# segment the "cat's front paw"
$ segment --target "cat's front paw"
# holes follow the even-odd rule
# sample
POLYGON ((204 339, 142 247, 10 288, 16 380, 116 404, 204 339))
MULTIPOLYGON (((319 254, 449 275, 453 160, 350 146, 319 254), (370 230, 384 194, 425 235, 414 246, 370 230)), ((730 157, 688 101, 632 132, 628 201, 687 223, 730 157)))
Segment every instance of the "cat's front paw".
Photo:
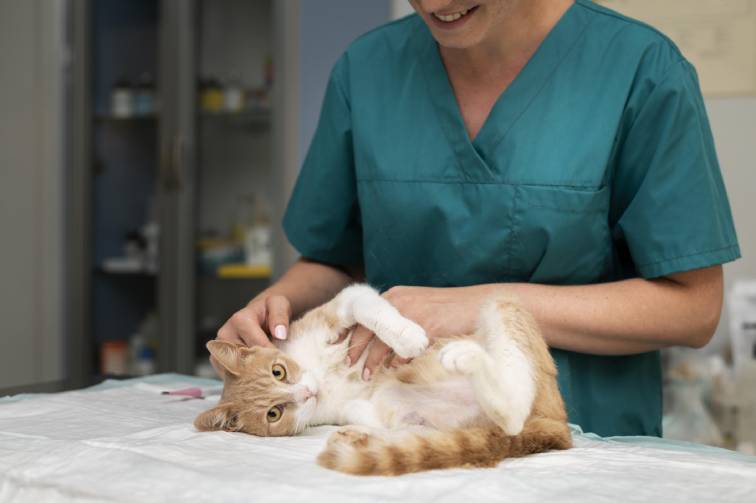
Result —
POLYGON ((442 365, 447 371, 457 373, 468 375, 472 373, 479 365, 481 358, 486 355, 483 349, 477 342, 466 340, 460 340, 447 343, 439 352, 439 359, 442 365))
POLYGON ((417 324, 409 320, 403 320, 402 326, 393 335, 389 344, 394 353, 403 358, 415 358, 422 354, 427 348, 429 344, 429 340, 424 329, 417 324))

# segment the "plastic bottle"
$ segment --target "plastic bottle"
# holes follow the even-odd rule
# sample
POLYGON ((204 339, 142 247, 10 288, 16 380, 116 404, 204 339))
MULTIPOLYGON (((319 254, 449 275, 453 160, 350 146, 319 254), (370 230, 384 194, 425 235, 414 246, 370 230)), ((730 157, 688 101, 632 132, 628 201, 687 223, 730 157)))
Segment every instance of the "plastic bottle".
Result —
POLYGON ((134 115, 134 90, 129 82, 126 78, 122 78, 117 81, 114 84, 111 91, 111 113, 113 117, 120 118, 127 118, 134 115))
POLYGON ((738 406, 737 423, 737 434, 738 450, 752 453, 756 448, 756 343, 754 343, 751 353, 751 359, 742 361, 740 367, 736 370, 735 381, 735 386, 738 406))

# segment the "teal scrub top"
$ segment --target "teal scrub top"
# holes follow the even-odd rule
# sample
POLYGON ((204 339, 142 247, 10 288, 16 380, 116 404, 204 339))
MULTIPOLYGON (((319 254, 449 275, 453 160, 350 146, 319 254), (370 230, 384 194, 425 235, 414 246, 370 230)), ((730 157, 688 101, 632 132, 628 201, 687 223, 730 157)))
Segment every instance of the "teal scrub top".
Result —
MULTIPOLYGON (((352 43, 333 68, 316 131, 283 220, 289 240, 304 257, 332 264, 363 266, 369 283, 383 290, 399 284, 444 287, 506 282, 576 285, 608 282, 634 277, 652 278, 727 262, 740 257, 736 235, 695 70, 670 40, 651 27, 584 0, 578 0, 562 17, 515 80, 498 99, 476 138, 470 141, 434 38, 416 14, 373 30, 352 43)), ((661 373, 659 352, 625 356, 597 356, 553 349, 570 421, 601 435, 661 435, 661 373)))

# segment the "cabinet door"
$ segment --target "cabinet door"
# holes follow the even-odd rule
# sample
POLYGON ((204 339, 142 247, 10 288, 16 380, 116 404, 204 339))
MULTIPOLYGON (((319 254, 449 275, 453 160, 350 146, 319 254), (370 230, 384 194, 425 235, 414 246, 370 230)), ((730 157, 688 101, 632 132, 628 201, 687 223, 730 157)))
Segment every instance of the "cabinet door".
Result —
POLYGON ((197 51, 195 80, 198 96, 196 103, 196 160, 195 223, 197 264, 195 296, 195 357, 198 364, 207 363, 206 341, 213 338, 226 319, 266 287, 270 281, 273 258, 280 255, 273 245, 273 230, 278 224, 277 204, 285 198, 278 183, 280 170, 275 161, 272 119, 278 111, 273 103, 274 67, 281 63, 274 52, 275 0, 198 0, 196 5, 197 51))
POLYGON ((225 320, 270 283, 274 260, 283 257, 281 240, 277 233, 281 208, 286 198, 284 162, 281 155, 296 138, 296 129, 291 126, 291 119, 282 119, 282 103, 291 103, 296 88, 287 87, 288 99, 281 92, 285 65, 292 66, 282 47, 296 43, 289 39, 296 29, 296 11, 272 0, 161 0, 160 82, 162 105, 160 127, 161 147, 160 176, 161 256, 159 296, 160 314, 160 370, 194 373, 203 365, 208 372, 205 342, 213 338, 225 320), (285 143, 281 138, 284 131, 288 135, 285 143))
POLYGON ((194 0, 161 0, 160 76, 159 81, 162 111, 160 125, 160 166, 159 187, 160 243, 160 273, 158 290, 160 335, 159 369, 189 374, 193 372, 194 358, 194 301, 195 273, 194 255, 195 147, 195 123, 194 110, 196 99, 195 73, 196 47, 195 19, 197 4, 194 0))

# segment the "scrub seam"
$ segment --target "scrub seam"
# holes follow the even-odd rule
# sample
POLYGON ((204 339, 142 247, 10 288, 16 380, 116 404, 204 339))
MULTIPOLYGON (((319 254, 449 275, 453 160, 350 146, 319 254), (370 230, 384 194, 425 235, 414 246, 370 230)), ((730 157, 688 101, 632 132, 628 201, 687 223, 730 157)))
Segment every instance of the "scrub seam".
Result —
POLYGON ((529 205, 528 208, 537 209, 543 209, 557 211, 561 213, 582 214, 599 213, 601 214, 606 213, 606 209, 575 210, 565 209, 560 207, 539 205, 529 205))
POLYGON ((675 43, 667 36, 652 26, 642 22, 642 21, 629 17, 623 15, 606 8, 601 8, 591 3, 585 2, 581 0, 577 0, 577 3, 581 6, 598 14, 613 18, 648 30, 659 36, 673 47, 679 56, 683 58, 684 57, 675 43))
POLYGON ((667 258, 660 260, 652 262, 640 263, 637 264, 637 267, 644 267, 656 265, 666 262, 681 259, 694 257, 710 253, 734 249, 740 246, 736 243, 732 243, 732 244, 722 247, 714 249, 711 249, 684 255, 667 258))
POLYGON ((508 129, 502 133, 498 139, 491 145, 490 151, 494 152, 507 136, 509 132, 519 120, 529 109, 547 85, 553 78, 557 71, 561 67, 567 56, 572 52, 584 35, 586 31, 593 21, 591 20, 586 22, 578 36, 573 41, 569 48, 564 53, 563 57, 543 81, 537 91, 532 96, 530 100, 518 115, 511 121, 508 129))
POLYGON ((605 186, 587 185, 559 184, 516 183, 518 182, 496 181, 481 181, 459 180, 443 180, 421 179, 405 179, 373 178, 357 178, 358 183, 382 182, 393 183, 428 183, 439 184, 462 185, 503 185, 515 187, 538 187, 560 189, 558 188, 574 189, 589 193, 600 190, 605 186))
POLYGON ((520 215, 518 211, 518 200, 520 195, 520 191, 519 187, 515 187, 512 203, 512 209, 510 221, 511 246, 509 248, 509 255, 507 258, 508 270, 513 273, 515 271, 514 267, 515 257, 519 256, 516 252, 519 248, 520 241, 518 238, 518 233, 520 225, 520 215))

